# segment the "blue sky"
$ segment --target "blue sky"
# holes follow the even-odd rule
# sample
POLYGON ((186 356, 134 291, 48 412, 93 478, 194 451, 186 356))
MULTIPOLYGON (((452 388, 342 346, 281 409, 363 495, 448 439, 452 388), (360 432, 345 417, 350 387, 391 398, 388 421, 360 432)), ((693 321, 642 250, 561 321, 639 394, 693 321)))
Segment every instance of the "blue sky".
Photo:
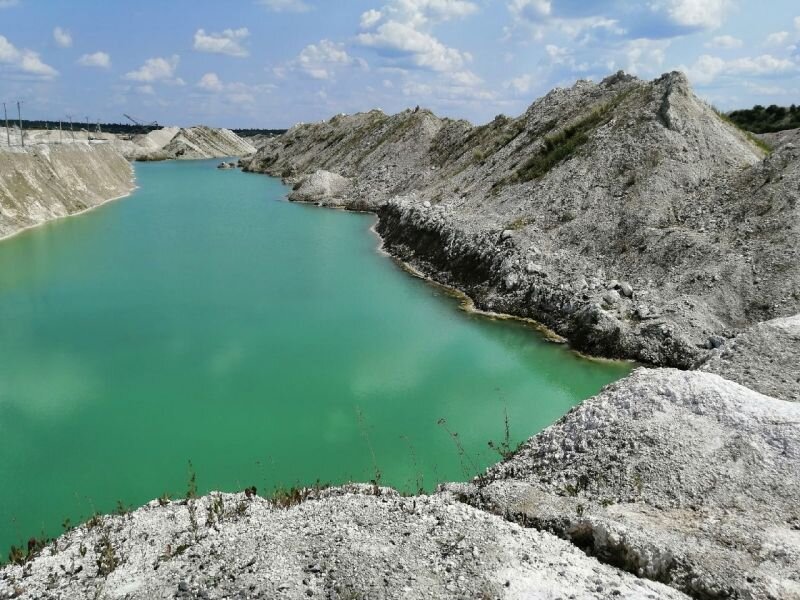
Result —
POLYGON ((795 0, 640 0, 212 0, 0 0, 0 101, 24 100, 24 117, 57 119, 69 114, 107 121, 121 121, 123 113, 162 123, 189 125, 198 123, 234 127, 279 127, 377 107, 391 113, 420 104, 442 115, 486 122, 499 113, 519 115, 532 101, 554 87, 571 85, 576 79, 599 79, 620 68, 647 79, 676 68, 686 72, 700 95, 724 110, 760 104, 800 104, 800 4, 795 0))

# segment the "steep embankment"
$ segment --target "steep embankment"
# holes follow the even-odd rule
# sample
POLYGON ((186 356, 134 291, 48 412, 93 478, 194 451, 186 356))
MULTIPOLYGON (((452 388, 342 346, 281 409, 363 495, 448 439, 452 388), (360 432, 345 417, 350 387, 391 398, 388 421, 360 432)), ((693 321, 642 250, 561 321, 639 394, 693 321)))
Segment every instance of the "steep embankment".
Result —
POLYGON ((693 95, 683 75, 672 73, 649 83, 619 74, 596 84, 581 81, 571 89, 557 89, 537 101, 520 118, 499 117, 483 127, 441 118, 423 110, 387 116, 377 111, 296 127, 262 147, 244 168, 286 177, 298 184, 294 198, 379 212, 379 230, 389 250, 435 278, 465 290, 481 308, 535 318, 567 337, 576 347, 600 355, 632 358, 651 364, 688 368, 705 360, 711 348, 761 320, 797 314, 800 301, 799 233, 800 154, 789 144, 770 155, 693 95), (320 168, 345 178, 330 188, 331 176, 306 177, 320 168))
POLYGON ((255 147, 228 129, 213 128, 202 126, 187 128, 167 128, 149 133, 145 136, 137 136, 130 142, 126 143, 123 151, 130 159, 147 161, 176 159, 181 160, 203 159, 234 156, 244 156, 252 154, 256 151, 255 147))
POLYGON ((53 219, 70 215, 99 205, 111 199, 130 193, 134 186, 132 167, 110 144, 71 143, 62 145, 39 145, 27 148, 0 148, 0 238, 53 219))

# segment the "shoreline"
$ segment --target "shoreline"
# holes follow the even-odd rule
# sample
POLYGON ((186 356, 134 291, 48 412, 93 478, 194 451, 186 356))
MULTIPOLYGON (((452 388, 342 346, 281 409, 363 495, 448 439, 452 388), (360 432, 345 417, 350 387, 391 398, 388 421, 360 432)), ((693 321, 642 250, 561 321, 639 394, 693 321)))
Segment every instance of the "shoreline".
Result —
MULTIPOLYGON (((49 224, 58 222, 73 217, 79 216, 107 205, 112 202, 126 198, 132 195, 135 191, 139 189, 139 185, 134 185, 132 189, 127 193, 104 200, 98 204, 88 207, 77 212, 59 216, 42 221, 42 222, 27 226, 14 232, 5 235, 0 237, 0 243, 13 238, 19 235, 49 224)), ((132 181, 135 181, 135 177, 132 177, 132 181)))
MULTIPOLYGON (((581 359, 601 363, 613 363, 634 365, 634 367, 657 368, 657 366, 647 365, 630 358, 617 358, 591 354, 575 348, 568 339, 546 325, 530 317, 524 317, 508 313, 478 309, 474 300, 465 290, 441 282, 426 274, 387 249, 384 239, 376 228, 380 219, 377 210, 351 209, 344 205, 329 205, 316 201, 290 200, 287 193, 282 200, 288 203, 314 207, 322 209, 337 210, 342 212, 373 215, 374 220, 368 229, 377 238, 376 251, 392 260, 395 265, 411 276, 441 290, 458 301, 458 309, 468 314, 494 320, 518 322, 533 330, 544 342, 562 345, 581 359)), ((281 177, 265 173, 242 171, 248 173, 265 176, 280 180, 285 185, 290 185, 281 177)))

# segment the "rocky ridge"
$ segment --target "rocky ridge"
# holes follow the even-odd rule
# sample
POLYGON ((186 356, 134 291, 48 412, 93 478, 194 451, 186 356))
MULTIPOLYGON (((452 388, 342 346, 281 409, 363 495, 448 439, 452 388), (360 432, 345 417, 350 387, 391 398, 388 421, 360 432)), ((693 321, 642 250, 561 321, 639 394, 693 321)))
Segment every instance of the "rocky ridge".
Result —
POLYGON ((196 126, 188 128, 165 128, 153 131, 145 135, 135 136, 132 141, 119 140, 115 143, 120 151, 129 159, 144 161, 175 160, 187 160, 217 158, 232 156, 243 156, 253 154, 257 148, 228 129, 196 126))
POLYGON ((537 319, 570 340, 576 348, 593 354, 638 360, 647 364, 691 368, 707 360, 713 347, 764 320, 797 314, 800 297, 799 233, 800 153, 790 144, 778 147, 769 155, 753 140, 720 117, 692 93, 684 76, 675 72, 648 83, 619 73, 598 84, 584 82, 548 93, 517 119, 500 116, 484 127, 437 117, 424 109, 388 116, 376 111, 295 127, 266 144, 251 158, 242 161, 245 169, 280 176, 296 185, 290 198, 377 212, 385 248, 427 275, 465 291, 479 308, 537 319), (347 196, 333 198, 315 186, 322 170, 346 179, 347 196))

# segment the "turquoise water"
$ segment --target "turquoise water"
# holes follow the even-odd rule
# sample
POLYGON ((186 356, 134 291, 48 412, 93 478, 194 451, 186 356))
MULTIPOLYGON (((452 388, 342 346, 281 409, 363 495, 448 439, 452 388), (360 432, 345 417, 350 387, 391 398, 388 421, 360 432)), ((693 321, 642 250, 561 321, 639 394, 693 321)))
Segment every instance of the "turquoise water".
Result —
POLYGON ((167 492, 180 495, 186 491, 188 461, 193 463, 200 492, 215 489, 234 491, 255 484, 260 491, 298 484, 372 479, 378 469, 383 483, 410 490, 464 477, 498 459, 486 442, 503 439, 506 410, 515 443, 554 422, 572 406, 628 372, 628 365, 591 362, 544 340, 523 323, 485 319, 459 311, 457 302, 439 289, 408 275, 377 250, 378 240, 369 229, 375 217, 291 204, 283 200, 287 188, 273 178, 214 169, 217 161, 137 164, 139 191, 80 216, 51 223, 0 243, 0 548, 41 533, 56 535, 64 518, 76 520, 122 503, 135 506, 167 492), (443 417, 465 448, 463 456, 438 420, 443 417))

